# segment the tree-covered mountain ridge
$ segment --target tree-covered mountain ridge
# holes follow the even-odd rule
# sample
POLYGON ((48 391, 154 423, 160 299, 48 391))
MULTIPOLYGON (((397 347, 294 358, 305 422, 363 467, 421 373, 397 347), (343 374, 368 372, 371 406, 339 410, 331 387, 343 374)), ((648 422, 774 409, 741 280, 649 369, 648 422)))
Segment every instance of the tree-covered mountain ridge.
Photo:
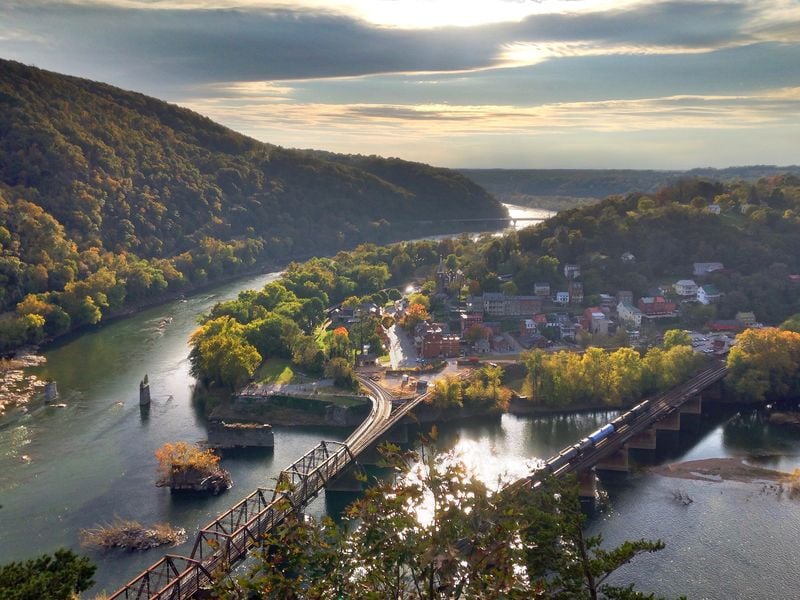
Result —
POLYGON ((380 242, 447 230, 444 225, 423 225, 413 221, 458 215, 475 218, 505 216, 502 204, 461 174, 421 164, 370 157, 368 166, 274 146, 241 135, 187 109, 101 83, 54 73, 0 59, 0 312, 16 311, 0 320, 0 346, 9 347, 99 321, 105 315, 163 295, 220 279, 270 261, 335 252, 364 241, 380 242))

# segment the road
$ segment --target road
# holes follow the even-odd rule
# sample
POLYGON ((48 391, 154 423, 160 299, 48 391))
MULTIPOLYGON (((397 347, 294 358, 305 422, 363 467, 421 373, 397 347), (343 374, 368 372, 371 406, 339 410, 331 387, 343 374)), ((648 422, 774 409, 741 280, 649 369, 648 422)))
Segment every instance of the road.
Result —
POLYGON ((414 346, 413 339, 405 332, 399 329, 396 325, 392 325, 386 332, 390 342, 389 352, 392 369, 397 369, 401 367, 415 367, 417 354, 414 346))

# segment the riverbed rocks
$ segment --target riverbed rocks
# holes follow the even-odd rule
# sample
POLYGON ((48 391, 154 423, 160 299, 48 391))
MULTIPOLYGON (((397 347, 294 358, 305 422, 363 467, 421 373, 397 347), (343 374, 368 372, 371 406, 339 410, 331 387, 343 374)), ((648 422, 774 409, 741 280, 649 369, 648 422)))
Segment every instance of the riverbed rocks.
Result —
POLYGON ((41 393, 46 383, 35 376, 25 372, 25 368, 35 366, 45 362, 44 357, 29 352, 20 353, 13 358, 0 360, 0 416, 4 415, 8 410, 25 406, 37 393, 41 393))
POLYGON ((176 528, 166 523, 157 523, 150 527, 145 527, 136 521, 130 521, 117 518, 109 524, 82 530, 80 534, 82 546, 104 549, 121 548, 132 550, 145 550, 169 544, 174 545, 180 544, 186 540, 186 530, 182 528, 176 528))
POLYGON ((182 468, 180 469, 173 469, 169 477, 160 479, 155 485, 163 487, 168 486, 172 492, 209 492, 216 495, 229 489, 233 486, 232 478, 226 470, 219 468, 213 471, 190 468, 182 468))

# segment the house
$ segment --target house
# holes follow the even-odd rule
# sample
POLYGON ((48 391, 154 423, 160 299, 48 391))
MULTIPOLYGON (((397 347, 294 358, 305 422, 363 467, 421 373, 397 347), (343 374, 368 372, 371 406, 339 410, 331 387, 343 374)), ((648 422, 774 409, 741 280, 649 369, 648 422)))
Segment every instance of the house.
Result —
POLYGON ((599 297, 600 306, 608 308, 613 308, 617 303, 617 299, 613 295, 601 293, 599 297))
POLYGON ((509 352, 513 350, 512 345, 504 335, 494 335, 490 340, 490 346, 493 352, 509 352))
POLYGON ((574 340, 576 333, 576 328, 574 324, 569 321, 559 323, 560 334, 562 339, 574 340))
POLYGON ((677 305, 673 302, 668 301, 662 296, 649 296, 640 298, 638 305, 643 317, 651 318, 672 317, 677 315, 676 311, 677 305))
POLYGON ((617 301, 620 303, 625 303, 633 306, 633 292, 628 290, 619 290, 616 295, 617 301))
POLYGON ((461 332, 462 334, 473 326, 477 324, 481 324, 483 321, 483 312, 475 312, 471 313, 460 313, 460 320, 461 332))
POLYGON ((642 312, 630 303, 620 302, 617 306, 617 314, 620 320, 629 326, 632 326, 638 328, 641 326, 642 312))
POLYGON ((736 312, 735 319, 740 322, 747 327, 751 327, 755 326, 756 322, 756 318, 753 312, 736 312))
POLYGON ((622 261, 623 262, 627 263, 631 263, 635 262, 635 255, 630 252, 624 252, 620 257, 622 261))
POLYGON ((553 299, 555 303, 564 305, 568 304, 570 297, 568 291, 558 291, 553 299))
POLYGON ((584 297, 583 284, 577 281, 569 281, 568 286, 569 302, 573 304, 579 304, 583 301, 584 297))
POLYGON ((460 353, 460 336, 454 334, 446 333, 442 325, 437 323, 430 323, 426 322, 418 325, 415 331, 415 342, 418 346, 418 352, 421 357, 426 359, 440 357, 457 357, 460 353))
POLYGON ((702 304, 707 305, 718 301, 721 296, 721 294, 714 284, 706 284, 699 287, 697 291, 697 300, 702 304))
POLYGON ((693 275, 698 277, 707 275, 715 271, 720 270, 724 268, 723 264, 718 262, 708 262, 704 263, 693 263, 693 275))
POLYGON ((713 332, 736 332, 744 330, 744 325, 741 321, 733 319, 735 320, 719 320, 711 321, 706 324, 706 328, 713 332))
POLYGON ((688 297, 696 298, 698 288, 697 284, 692 280, 687 280, 683 279, 676 282, 673 287, 677 295, 685 298, 688 297))
POLYGON ((505 315, 505 294, 501 292, 495 293, 485 292, 482 298, 484 311, 491 316, 500 316, 505 315))
POLYGON ((605 313, 598 307, 590 307, 585 310, 581 319, 581 326, 586 330, 594 334, 608 335, 609 326, 609 321, 605 313))
POLYGON ((519 329, 522 336, 531 336, 537 333, 537 329, 535 321, 532 319, 525 319, 520 321, 520 325, 519 329))
POLYGON ((550 290, 550 284, 547 282, 538 282, 534 284, 534 295, 545 298, 549 298, 551 293, 550 290))
POLYGON ((721 214, 721 209, 720 205, 716 204, 711 204, 706 207, 707 212, 717 215, 721 214))
POLYGON ((361 354, 356 357, 356 363, 358 367, 371 366, 377 366, 377 355, 373 353, 364 353, 366 354, 361 354))
POLYGON ((468 312, 484 312, 492 317, 517 316, 529 316, 540 310, 542 305, 542 299, 537 296, 508 296, 501 292, 490 293, 486 292, 478 300, 478 297, 471 296, 467 306, 468 312), (477 307, 481 307, 479 311, 477 307))
POLYGON ((538 313, 533 316, 533 319, 537 326, 546 327, 548 322, 546 313, 538 313))
POLYGON ((569 280, 573 280, 579 278, 581 274, 579 266, 575 264, 565 264, 563 270, 565 278, 569 280))

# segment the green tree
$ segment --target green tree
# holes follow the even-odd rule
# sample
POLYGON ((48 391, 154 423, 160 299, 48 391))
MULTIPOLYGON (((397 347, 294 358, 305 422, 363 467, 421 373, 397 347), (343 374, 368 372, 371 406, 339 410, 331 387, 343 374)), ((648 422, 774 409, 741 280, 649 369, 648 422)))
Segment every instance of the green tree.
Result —
POLYGON ((351 364, 346 358, 340 357, 332 359, 326 363, 324 371, 325 378, 334 379, 334 384, 342 388, 349 389, 355 389, 359 386, 351 364))
POLYGON ((666 351, 673 347, 682 345, 685 346, 691 346, 691 336, 685 331, 676 329, 672 329, 665 332, 662 346, 666 351))
POLYGON ((341 528, 327 518, 318 524, 291 517, 267 537, 267 547, 247 576, 220 586, 222 598, 305 599, 340 598, 450 599, 473 598, 521 600, 533 598, 588 599, 604 598, 653 599, 630 588, 617 588, 606 583, 610 574, 639 555, 660 550, 664 543, 644 540, 626 542, 613 549, 602 548, 600 536, 586 537, 576 484, 546 480, 535 489, 517 484, 500 491, 492 490, 470 473, 462 462, 440 453, 427 442, 419 452, 400 453, 396 447, 384 447, 386 464, 396 471, 395 479, 378 483, 347 508, 341 528))
POLYGON ((190 352, 191 374, 208 384, 216 382, 232 390, 255 372, 262 359, 256 348, 245 340, 245 327, 230 317, 224 316, 205 323, 190 336, 192 348, 190 352))
POLYGON ((0 566, 0 600, 71 600, 79 593, 94 585, 93 578, 96 568, 87 557, 79 557, 69 549, 59 549, 52 555, 44 555, 24 562, 14 562, 0 566))

